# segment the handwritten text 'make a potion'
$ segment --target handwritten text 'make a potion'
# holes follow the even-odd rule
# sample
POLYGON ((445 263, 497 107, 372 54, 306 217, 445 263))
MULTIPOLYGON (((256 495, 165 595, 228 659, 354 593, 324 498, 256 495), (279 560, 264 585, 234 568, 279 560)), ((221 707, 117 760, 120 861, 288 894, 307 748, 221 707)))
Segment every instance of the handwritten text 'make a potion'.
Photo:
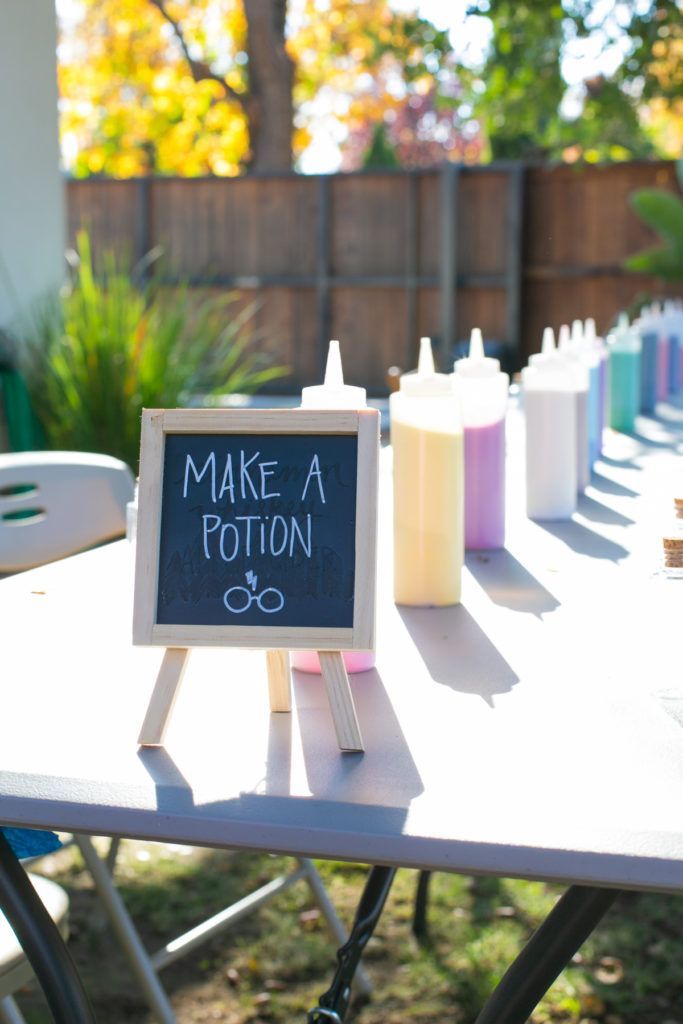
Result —
MULTIPOLYGON (((310 511, 297 516, 246 514, 221 515, 209 513, 202 514, 202 536, 205 559, 216 557, 229 562, 240 556, 262 555, 291 557, 296 553, 310 558, 312 551, 312 517, 310 511)), ((238 454, 227 453, 218 457, 213 450, 202 464, 197 464, 190 453, 186 454, 183 484, 183 499, 195 498, 197 485, 203 485, 203 494, 208 490, 212 504, 233 507, 241 502, 253 503, 280 498, 277 481, 281 476, 279 460, 260 460, 258 451, 249 456, 241 449, 238 454)), ((318 455, 313 453, 307 470, 300 475, 302 481, 300 498, 302 502, 315 495, 324 505, 326 501, 322 471, 318 455)))

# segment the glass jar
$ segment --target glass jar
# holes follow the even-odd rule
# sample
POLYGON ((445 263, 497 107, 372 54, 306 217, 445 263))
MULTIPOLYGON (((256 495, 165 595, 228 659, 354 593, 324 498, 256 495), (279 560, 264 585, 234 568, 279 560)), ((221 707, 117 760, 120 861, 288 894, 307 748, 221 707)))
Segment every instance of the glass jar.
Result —
POLYGON ((662 570, 667 577, 676 578, 683 578, 683 498, 674 498, 674 516, 662 538, 662 570))

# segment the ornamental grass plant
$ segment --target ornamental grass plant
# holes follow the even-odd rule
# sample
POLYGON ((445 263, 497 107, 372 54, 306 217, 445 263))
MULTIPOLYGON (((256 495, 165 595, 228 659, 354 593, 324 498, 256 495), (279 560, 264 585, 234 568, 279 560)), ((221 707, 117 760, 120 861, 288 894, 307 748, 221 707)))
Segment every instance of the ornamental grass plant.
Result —
POLYGON ((269 366, 255 348, 249 329, 254 307, 241 308, 234 293, 206 294, 182 285, 164 286, 159 273, 144 281, 140 267, 131 269, 111 252, 103 256, 101 269, 95 270, 89 237, 82 232, 71 258, 71 279, 61 293, 42 304, 35 312, 21 344, 22 364, 34 409, 44 432, 47 448, 89 451, 118 456, 135 469, 138 464, 141 410, 212 402, 222 395, 239 392, 248 394, 286 372, 282 367, 269 366))

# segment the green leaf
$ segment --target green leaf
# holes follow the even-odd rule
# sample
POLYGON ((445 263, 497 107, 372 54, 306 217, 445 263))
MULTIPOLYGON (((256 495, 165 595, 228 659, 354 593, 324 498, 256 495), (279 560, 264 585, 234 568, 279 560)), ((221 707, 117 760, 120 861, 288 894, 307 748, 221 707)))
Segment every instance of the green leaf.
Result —
POLYGON ((683 280, 683 245, 678 247, 659 247, 645 250, 628 259, 624 265, 630 271, 649 274, 669 280, 683 280))
POLYGON ((674 245, 683 245, 683 200, 673 193, 659 189, 642 189, 632 195, 630 201, 633 208, 646 223, 660 234, 662 238, 674 245))

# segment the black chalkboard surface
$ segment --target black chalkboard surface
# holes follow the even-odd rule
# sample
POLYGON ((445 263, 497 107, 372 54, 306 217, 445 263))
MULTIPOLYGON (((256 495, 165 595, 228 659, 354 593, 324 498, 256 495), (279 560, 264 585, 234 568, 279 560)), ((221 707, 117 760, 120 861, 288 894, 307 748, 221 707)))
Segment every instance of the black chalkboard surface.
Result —
POLYGON ((156 618, 157 624, 230 626, 353 627, 354 603, 358 435, 260 434, 167 434, 164 447, 156 618))
POLYGON ((379 417, 376 410, 185 410, 143 410, 140 470, 133 631, 134 643, 186 649, 198 646, 247 646, 275 650, 310 649, 320 651, 367 650, 374 645, 379 417))

